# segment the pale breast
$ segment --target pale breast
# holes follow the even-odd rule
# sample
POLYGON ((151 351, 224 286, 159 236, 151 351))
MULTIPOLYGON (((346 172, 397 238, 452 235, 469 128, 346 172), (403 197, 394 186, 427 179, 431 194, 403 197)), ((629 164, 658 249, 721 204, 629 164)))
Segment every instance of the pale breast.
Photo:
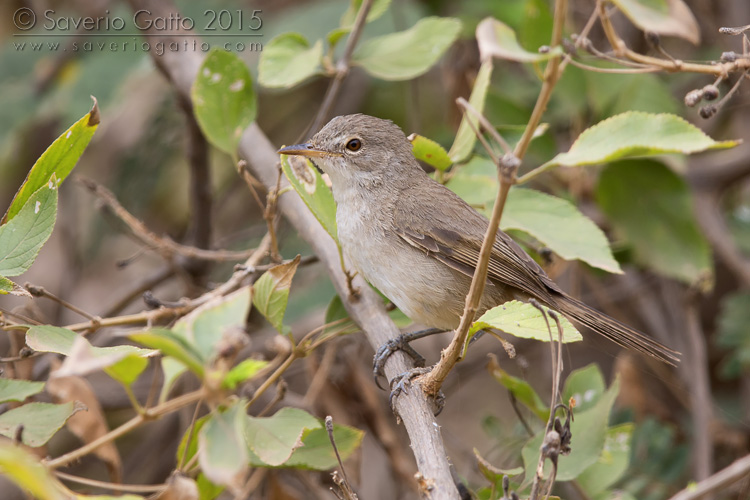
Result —
POLYGON ((381 213, 379 218, 366 207, 361 207, 356 210, 337 209, 337 221, 339 240, 348 263, 368 281, 385 295, 411 319, 426 326, 442 328, 449 330, 456 327, 463 309, 465 296, 470 286, 470 278, 454 270, 404 242, 400 237, 386 227, 381 213))

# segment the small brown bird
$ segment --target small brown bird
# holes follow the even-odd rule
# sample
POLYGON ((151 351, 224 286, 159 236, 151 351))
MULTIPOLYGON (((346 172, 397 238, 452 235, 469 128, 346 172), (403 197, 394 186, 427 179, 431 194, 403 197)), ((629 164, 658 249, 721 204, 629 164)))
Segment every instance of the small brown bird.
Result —
MULTIPOLYGON (((441 330, 454 330, 458 325, 489 221, 450 190, 428 176, 413 157, 411 144, 401 129, 389 121, 361 114, 335 117, 307 143, 282 148, 279 154, 307 156, 321 170, 329 175, 337 208, 336 217, 339 240, 347 260, 366 280, 378 289, 414 321, 441 330)), ((499 230, 492 250, 487 280, 478 313, 510 300, 526 301, 533 298, 622 346, 642 352, 668 363, 679 361, 677 353, 634 329, 594 309, 565 293, 524 250, 506 234, 499 230)))

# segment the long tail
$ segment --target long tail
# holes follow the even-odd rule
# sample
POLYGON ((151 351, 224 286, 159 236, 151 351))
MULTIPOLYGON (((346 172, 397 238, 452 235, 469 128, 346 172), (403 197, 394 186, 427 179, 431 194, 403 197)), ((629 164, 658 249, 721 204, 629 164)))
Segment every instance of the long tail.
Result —
POLYGON ((672 365, 680 361, 680 353, 671 349, 630 327, 596 310, 576 299, 566 295, 556 297, 554 307, 566 316, 584 325, 597 333, 622 346, 651 356, 672 365))

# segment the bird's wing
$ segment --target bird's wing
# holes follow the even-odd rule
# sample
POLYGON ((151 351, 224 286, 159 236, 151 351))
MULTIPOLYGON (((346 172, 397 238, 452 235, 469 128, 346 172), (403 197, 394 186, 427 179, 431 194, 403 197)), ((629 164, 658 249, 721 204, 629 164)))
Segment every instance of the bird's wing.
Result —
MULTIPOLYGON (((408 194, 400 196, 394 215, 394 230, 403 240, 443 263, 471 277, 478 263, 481 246, 489 221, 452 192, 438 183, 431 182, 421 184, 432 192, 427 198, 420 196, 419 200, 431 199, 430 206, 411 206, 415 203, 408 194)), ((521 247, 502 231, 498 231, 492 250, 488 270, 488 278, 516 288, 549 303, 555 292, 562 293, 561 289, 546 274, 543 270, 521 247)))

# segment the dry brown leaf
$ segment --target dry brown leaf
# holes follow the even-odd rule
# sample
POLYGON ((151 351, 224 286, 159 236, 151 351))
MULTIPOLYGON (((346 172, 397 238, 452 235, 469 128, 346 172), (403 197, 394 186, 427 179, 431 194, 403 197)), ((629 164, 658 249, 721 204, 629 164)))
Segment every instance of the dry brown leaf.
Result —
MULTIPOLYGON (((51 377, 47 383, 46 389, 56 402, 61 403, 72 401, 82 402, 89 410, 75 413, 66 423, 69 430, 85 443, 89 443, 109 432, 101 406, 91 385, 83 378, 76 376, 66 376, 62 377, 51 377)), ((108 442, 98 447, 93 453, 105 463, 109 471, 111 482, 121 483, 122 473, 122 465, 119 453, 113 442, 108 442)))

